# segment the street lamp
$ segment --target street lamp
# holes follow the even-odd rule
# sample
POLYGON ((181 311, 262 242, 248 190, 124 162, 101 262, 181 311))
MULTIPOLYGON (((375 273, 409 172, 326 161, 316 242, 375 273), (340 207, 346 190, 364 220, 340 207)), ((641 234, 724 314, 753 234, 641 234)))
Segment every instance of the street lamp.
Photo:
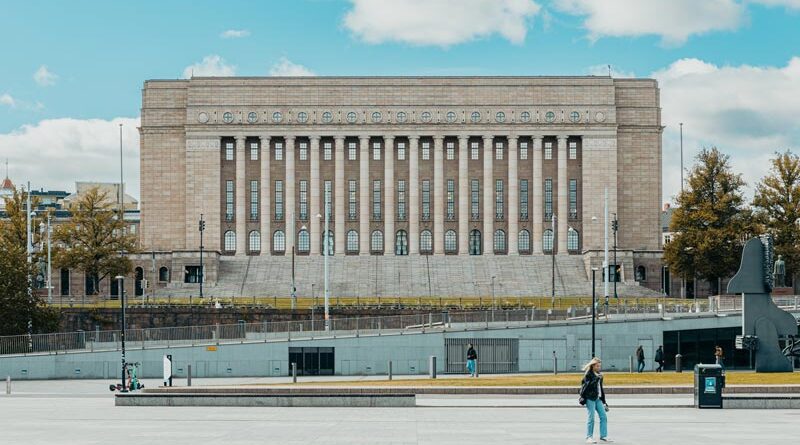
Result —
POLYGON ((554 213, 551 218, 551 227, 553 235, 551 241, 551 256, 552 260, 551 287, 551 308, 554 308, 555 302, 555 251, 557 235, 556 231, 557 229, 556 222, 557 224, 557 218, 554 213))
POLYGON ((496 309, 495 291, 495 282, 496 276, 492 276, 491 279, 492 302, 492 308, 495 309, 496 309))
MULTIPOLYGON (((203 292, 204 273, 203 252, 204 246, 203 239, 203 235, 205 228, 205 223, 204 218, 201 212, 199 221, 200 243, 200 259, 199 294, 200 299, 204 299, 203 292)), ((202 300, 201 303, 202 306, 202 300)))
POLYGON ((592 313, 591 348, 591 355, 593 359, 596 356, 595 351, 595 347, 596 337, 595 333, 596 313, 596 295, 595 274, 598 269, 596 267, 592 269, 592 313))
MULTIPOLYGON (((329 292, 328 259, 330 246, 329 233, 329 208, 330 204, 325 196, 324 223, 323 248, 324 266, 324 323, 325 331, 330 331, 329 308, 329 292)), ((317 214, 317 218, 323 218, 323 215, 317 214)))
MULTIPOLYGON (((617 273, 617 237, 617 233, 619 225, 616 213, 612 213, 613 217, 611 223, 614 238, 613 243, 613 251, 614 273, 613 290, 615 299, 618 298, 617 289, 617 280, 618 282, 617 273)), ((606 305, 608 305, 608 301, 606 298, 606 305)))
POLYGON ((121 361, 122 365, 121 374, 122 392, 128 392, 125 384, 126 364, 125 338, 126 324, 126 312, 125 301, 124 280, 124 276, 118 274, 115 278, 118 283, 118 289, 120 294, 121 306, 121 361))
POLYGON ((48 304, 52 304, 52 281, 51 277, 52 273, 51 262, 51 213, 47 212, 46 218, 46 223, 40 223, 40 233, 45 233, 46 230, 47 238, 47 243, 46 247, 47 251, 47 266, 46 270, 47 276, 46 284, 48 292, 48 304))

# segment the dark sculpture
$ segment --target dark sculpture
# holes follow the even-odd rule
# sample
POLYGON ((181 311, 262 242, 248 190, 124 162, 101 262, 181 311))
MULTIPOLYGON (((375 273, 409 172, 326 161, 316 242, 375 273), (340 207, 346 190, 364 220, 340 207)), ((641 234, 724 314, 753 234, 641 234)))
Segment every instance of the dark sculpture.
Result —
POLYGON ((743 300, 743 322, 742 335, 757 337, 756 357, 756 372, 792 372, 792 363, 779 348, 779 337, 792 338, 797 335, 797 322, 793 316, 777 307, 770 296, 773 285, 772 239, 769 235, 759 238, 752 238, 744 245, 740 268, 728 285, 728 293, 741 293, 743 300))
POLYGON ((775 262, 773 271, 775 286, 776 288, 785 287, 785 263, 782 258, 780 254, 775 262))

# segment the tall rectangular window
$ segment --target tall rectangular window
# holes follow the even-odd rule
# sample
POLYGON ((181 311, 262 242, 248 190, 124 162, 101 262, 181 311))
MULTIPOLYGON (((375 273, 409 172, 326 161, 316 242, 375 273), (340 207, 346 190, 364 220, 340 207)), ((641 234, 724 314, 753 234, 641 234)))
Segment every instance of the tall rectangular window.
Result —
POLYGON ((250 221, 257 221, 259 214, 259 180, 250 180, 250 221))
POLYGON ((274 190, 274 216, 275 220, 284 220, 284 205, 283 180, 276 180, 274 190))
POLYGON ((323 145, 323 160, 328 161, 332 160, 332 143, 326 141, 323 145))
POLYGON ((281 142, 276 142, 275 145, 275 161, 279 161, 283 160, 283 143, 281 142))
POLYGON ((521 141, 523 142, 519 142, 519 152, 520 160, 527 160, 528 158, 528 142, 526 141, 521 141))
POLYGON ((495 208, 496 214, 495 216, 496 220, 504 220, 504 187, 503 180, 498 179, 495 186, 496 202, 495 208))
POLYGON ((455 181, 452 179, 447 179, 447 210, 446 208, 447 215, 447 219, 451 220, 455 219, 455 202, 454 198, 455 192, 455 181))
POLYGON ((577 159, 577 142, 573 141, 569 142, 569 160, 573 160, 577 159))
POLYGON ((397 201, 397 216, 398 220, 406 220, 406 180, 398 180, 397 187, 397 194, 398 192, 397 201))
POLYGON ((259 150, 259 144, 256 142, 251 142, 250 145, 250 159, 254 161, 258 160, 259 150))
POLYGON ((545 142, 544 145, 544 159, 547 160, 552 160, 552 155, 553 151, 552 142, 545 142))
POLYGON ((308 158, 308 143, 306 142, 300 142, 299 145, 299 160, 302 161, 306 161, 308 158))
POLYGON ((480 204, 479 199, 480 190, 479 183, 479 179, 471 179, 471 215, 473 220, 477 220, 480 216, 479 205, 480 204))
POLYGON ((381 160, 381 146, 380 142, 374 142, 373 145, 373 160, 377 161, 381 160))
POLYGON ((544 217, 548 220, 552 217, 553 213, 553 182, 551 178, 545 179, 544 190, 545 197, 544 202, 545 209, 544 210, 544 217))
POLYGON ((308 220, 308 180, 299 180, 299 220, 308 220))
POLYGON ((357 159, 357 143, 355 142, 349 142, 348 145, 348 160, 353 161, 357 159))
POLYGON ((234 217, 234 180, 226 180, 226 211, 225 213, 226 221, 233 221, 234 217))
POLYGON ((330 220, 332 217, 333 210, 332 207, 332 180, 324 180, 324 205, 327 210, 327 218, 330 220))
POLYGON ((577 219, 578 215, 577 204, 577 179, 569 179, 569 219, 577 219))
POLYGON ((356 198, 357 188, 357 181, 350 179, 348 185, 348 216, 350 220, 355 220, 357 216, 357 202, 356 198))
POLYGON ((495 145, 495 154, 496 160, 503 160, 504 156, 504 146, 503 142, 497 142, 495 145))
POLYGON ((404 161, 406 158, 406 146, 405 142, 398 142, 397 145, 397 160, 404 161))
POLYGON ((455 158, 455 143, 451 141, 450 141, 446 143, 446 159, 449 160, 454 160, 455 158))
POLYGON ((430 180, 422 180, 422 220, 430 220, 430 180))
POLYGON ((430 143, 428 142, 422 142, 421 145, 422 160, 430 160, 430 143))
POLYGON ((475 141, 476 142, 471 142, 470 146, 471 154, 471 160, 478 160, 479 158, 479 151, 480 153, 479 146, 479 142, 475 141))
POLYGON ((225 159, 226 161, 230 161, 234 160, 234 153, 235 151, 233 142, 226 142, 225 145, 225 159))
POLYGON ((373 206, 372 213, 373 220, 381 220, 382 216, 381 189, 381 180, 374 180, 373 183, 372 198, 372 202, 373 206))
POLYGON ((522 220, 528 220, 528 204, 529 200, 528 189, 528 181, 529 180, 525 179, 520 180, 519 196, 520 204, 519 202, 520 218, 522 220))

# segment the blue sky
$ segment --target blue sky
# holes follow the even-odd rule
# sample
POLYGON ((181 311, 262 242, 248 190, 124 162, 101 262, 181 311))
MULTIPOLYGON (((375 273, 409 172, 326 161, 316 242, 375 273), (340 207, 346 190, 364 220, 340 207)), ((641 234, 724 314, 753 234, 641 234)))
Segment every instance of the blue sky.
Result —
POLYGON ((136 120, 139 114, 141 85, 145 79, 183 77, 185 73, 244 75, 296 74, 329 75, 580 75, 604 72, 605 65, 612 64, 616 75, 654 76, 661 82, 664 111, 664 200, 669 200, 679 185, 675 151, 677 121, 685 121, 687 158, 704 145, 721 145, 751 184, 766 172, 764 162, 774 150, 798 147, 797 100, 800 89, 800 35, 800 0, 602 0, 451 0, 163 1, 126 2, 60 1, 5 2, 0 20, 0 41, 5 42, 0 67, 0 157, 9 159, 12 180, 28 180, 47 188, 71 189, 75 180, 115 180, 101 167, 112 161, 117 148, 118 123, 125 123, 128 175, 138 188, 136 120))

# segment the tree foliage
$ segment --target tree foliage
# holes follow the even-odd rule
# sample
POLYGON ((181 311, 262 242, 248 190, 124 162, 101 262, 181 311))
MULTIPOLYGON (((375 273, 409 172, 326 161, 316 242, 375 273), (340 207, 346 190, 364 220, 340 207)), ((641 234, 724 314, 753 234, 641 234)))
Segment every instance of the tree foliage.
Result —
MULTIPOLYGON (((25 210, 27 205, 27 192, 19 191, 15 189, 12 196, 5 200, 5 207, 6 219, 0 221, 0 239, 10 246, 18 246, 25 251, 26 249, 27 227, 26 214, 25 210)), ((34 245, 38 243, 40 234, 37 229, 42 220, 41 215, 31 217, 32 239, 34 245)), ((39 203, 38 197, 31 197, 31 208, 36 209, 39 203)))
POLYGON ((132 269, 132 262, 123 254, 135 252, 136 245, 136 237, 126 231, 123 218, 119 218, 117 209, 107 198, 107 193, 92 187, 83 194, 73 207, 70 221, 60 225, 55 229, 54 238, 56 245, 53 250, 56 267, 69 268, 81 271, 93 279, 95 293, 99 288, 99 282, 105 278, 129 274, 132 269))
POLYGON ((672 217, 670 230, 676 234, 664 248, 664 257, 672 272, 679 276, 689 278, 696 276, 715 284, 717 278, 730 276, 738 270, 740 256, 744 242, 754 230, 750 209, 745 208, 742 190, 745 184, 740 175, 732 172, 728 157, 714 147, 700 152, 688 178, 688 186, 677 198, 678 205, 672 217))
POLYGON ((765 177, 757 184, 753 202, 753 206, 757 220, 775 238, 775 255, 782 255, 786 263, 786 274, 787 278, 793 277, 800 268, 800 229, 797 225, 800 221, 800 157, 789 151, 782 153, 776 153, 769 175, 765 177))

